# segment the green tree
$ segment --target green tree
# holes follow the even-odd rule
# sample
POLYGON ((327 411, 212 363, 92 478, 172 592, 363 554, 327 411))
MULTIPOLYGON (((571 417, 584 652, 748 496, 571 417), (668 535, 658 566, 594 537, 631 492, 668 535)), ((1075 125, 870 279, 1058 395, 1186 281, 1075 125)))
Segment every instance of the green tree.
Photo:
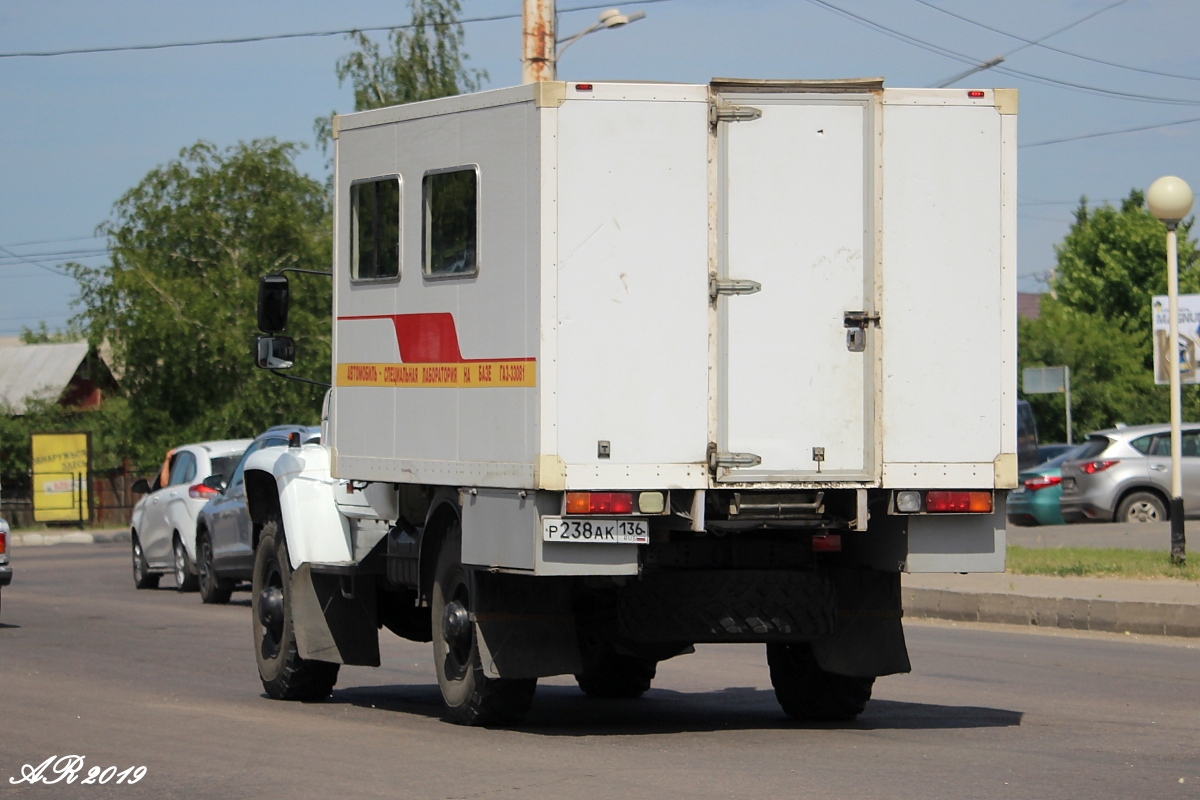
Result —
MULTIPOLYGON (((1068 365, 1071 370, 1074 437, 1121 422, 1131 424, 1164 421, 1168 416, 1169 400, 1166 388, 1153 384, 1151 297, 1166 292, 1165 227, 1147 211, 1142 192, 1134 189, 1118 208, 1108 205, 1090 209, 1082 198, 1067 236, 1055 249, 1058 264, 1050 283, 1051 294, 1043 296, 1038 320, 1020 319, 1018 330, 1019 367, 1068 365)), ((1066 441, 1063 397, 1056 395, 1031 395, 1042 441, 1066 441)), ((1180 286, 1182 292, 1195 292, 1200 286, 1196 244, 1188 236, 1193 220, 1179 227, 1180 286)), ((1200 398, 1193 387, 1184 387, 1185 416, 1200 418, 1200 398)))
MULTIPOLYGON (((469 56, 462 52, 463 30, 458 18, 461 9, 459 0, 410 0, 411 28, 390 30, 388 38, 389 51, 384 52, 379 44, 357 30, 348 36, 358 48, 337 61, 336 71, 340 86, 349 79, 354 91, 354 111, 359 111, 449 96, 478 89, 487 78, 487 72, 466 66, 469 56)), ((331 116, 316 119, 315 128, 319 143, 325 148, 331 136, 331 116)))
MULTIPOLYGON (((179 158, 155 169, 114 204, 112 218, 98 229, 109 238, 111 263, 101 266, 69 265, 81 286, 79 323, 94 344, 107 338, 128 410, 123 453, 140 463, 153 463, 167 447, 188 441, 253 435, 273 423, 317 421, 321 402, 320 388, 281 379, 253 367, 251 352, 255 334, 256 287, 259 276, 289 266, 328 271, 331 251, 329 211, 321 184, 297 172, 293 160, 298 146, 268 139, 239 144, 223 150, 202 142, 182 150, 179 158)), ((301 370, 318 379, 327 379, 331 337, 331 284, 325 277, 302 275, 294 279, 303 286, 294 293, 288 333, 296 338, 301 370)))

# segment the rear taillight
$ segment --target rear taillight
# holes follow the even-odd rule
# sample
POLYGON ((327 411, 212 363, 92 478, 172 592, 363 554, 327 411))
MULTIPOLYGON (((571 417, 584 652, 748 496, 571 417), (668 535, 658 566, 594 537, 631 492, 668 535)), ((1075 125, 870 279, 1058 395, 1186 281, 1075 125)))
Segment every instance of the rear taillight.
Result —
POLYGON ((812 548, 813 552, 840 552, 842 543, 840 534, 819 534, 812 537, 812 548))
POLYGON ((1088 462, 1080 465, 1079 468, 1082 472, 1091 475, 1103 471, 1118 463, 1120 460, 1098 460, 1096 461, 1088 462))
POLYGON ((7 543, 8 533, 5 531, 0 531, 0 555, 5 555, 7 552, 7 543))
POLYGON ((1060 484, 1063 479, 1059 476, 1036 476, 1038 477, 1029 478, 1023 481, 1024 487, 1031 491, 1036 491, 1060 484))
POLYGON ((189 487, 188 492, 190 498, 197 499, 203 499, 207 500, 219 494, 219 491, 202 483, 189 487))
POLYGON ((925 511, 931 513, 990 513, 993 509, 993 500, 991 492, 981 491, 931 491, 926 493, 925 504, 925 511))
POLYGON ((633 493, 621 492, 567 492, 566 497, 566 514, 628 514, 633 512, 633 493))

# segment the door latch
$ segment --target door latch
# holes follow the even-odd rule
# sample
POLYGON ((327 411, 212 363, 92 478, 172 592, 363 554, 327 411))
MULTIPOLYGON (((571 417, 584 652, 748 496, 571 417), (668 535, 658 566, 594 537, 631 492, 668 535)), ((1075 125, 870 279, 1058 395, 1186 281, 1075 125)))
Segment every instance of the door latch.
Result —
POLYGON ((710 443, 708 449, 708 461, 710 469, 715 470, 722 468, 745 468, 757 466, 761 463, 761 457, 755 454, 749 453, 719 452, 715 443, 710 443))
POLYGON ((748 106, 737 106, 730 104, 722 99, 718 98, 711 101, 709 107, 709 124, 714 127, 721 122, 740 122, 758 120, 762 115, 761 109, 748 106))
POLYGON ((846 347, 851 352, 864 352, 866 348, 866 326, 873 324, 877 327, 880 323, 880 317, 876 314, 871 314, 865 311, 845 311, 843 320, 846 330, 846 347))
POLYGON ((709 286, 710 301, 714 301, 721 295, 744 295, 753 294, 761 291, 761 284, 757 281, 741 279, 719 279, 714 275, 710 275, 709 286))

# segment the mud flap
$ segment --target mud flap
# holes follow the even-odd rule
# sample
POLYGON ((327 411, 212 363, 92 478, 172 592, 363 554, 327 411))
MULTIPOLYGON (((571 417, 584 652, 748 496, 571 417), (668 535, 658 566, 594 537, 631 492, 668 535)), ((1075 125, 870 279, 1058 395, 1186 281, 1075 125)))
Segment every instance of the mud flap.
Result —
POLYGON ((833 572, 838 608, 838 624, 833 634, 813 641, 813 652, 820 667, 827 672, 856 677, 874 677, 911 671, 902 624, 900 573, 855 569, 842 569, 833 572))
POLYGON ((373 580, 356 580, 355 576, 312 571, 312 564, 304 563, 291 573, 290 599, 291 619, 300 658, 350 665, 379 666, 380 661, 375 605, 375 586, 373 580))
POLYGON ((534 678, 582 672, 582 668, 571 602, 571 584, 569 579, 525 576, 477 571, 474 575, 474 618, 480 657, 486 675, 491 678, 534 678))

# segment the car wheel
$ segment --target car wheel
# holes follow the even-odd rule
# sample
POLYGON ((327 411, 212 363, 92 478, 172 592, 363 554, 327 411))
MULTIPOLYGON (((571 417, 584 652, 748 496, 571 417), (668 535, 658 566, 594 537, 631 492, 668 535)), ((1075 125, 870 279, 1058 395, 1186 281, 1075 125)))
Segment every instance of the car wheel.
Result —
POLYGON ((233 589, 232 583, 219 578, 213 567, 213 552, 210 538, 206 531, 197 535, 197 582, 202 602, 206 604, 224 604, 229 602, 233 589))
POLYGON ((767 657, 771 679, 777 699, 786 714, 793 719, 808 721, 847 721, 855 719, 863 711, 872 691, 875 678, 846 676, 829 672, 821 669, 809 643, 772 643, 767 645, 767 657))
POLYGON ((176 534, 173 544, 174 566, 174 575, 177 591, 182 592, 195 592, 198 587, 198 578, 193 572, 193 566, 180 537, 176 534))
POLYGON ((161 576, 156 573, 152 573, 146 560, 137 534, 133 533, 131 537, 132 561, 133 577, 136 589, 148 589, 157 588, 161 576))
POLYGON ((1120 522, 1137 523, 1149 523, 1166 521, 1168 517, 1167 510, 1161 498, 1151 492, 1134 492, 1123 499, 1117 511, 1116 520, 1120 522))
POLYGON ((291 571, 286 542, 279 520, 272 520, 263 525, 256 553, 252 594, 252 623, 255 651, 261 682, 269 697, 285 700, 321 700, 328 696, 336 682, 339 670, 338 664, 300 658, 294 632, 291 607, 291 571))
POLYGON ((490 678, 484 673, 472 618, 472 574, 461 564, 461 527, 456 521, 446 534, 438 554, 431 601, 434 666, 447 717, 452 722, 465 725, 519 725, 530 708, 536 687, 537 679, 518 679, 490 678))

